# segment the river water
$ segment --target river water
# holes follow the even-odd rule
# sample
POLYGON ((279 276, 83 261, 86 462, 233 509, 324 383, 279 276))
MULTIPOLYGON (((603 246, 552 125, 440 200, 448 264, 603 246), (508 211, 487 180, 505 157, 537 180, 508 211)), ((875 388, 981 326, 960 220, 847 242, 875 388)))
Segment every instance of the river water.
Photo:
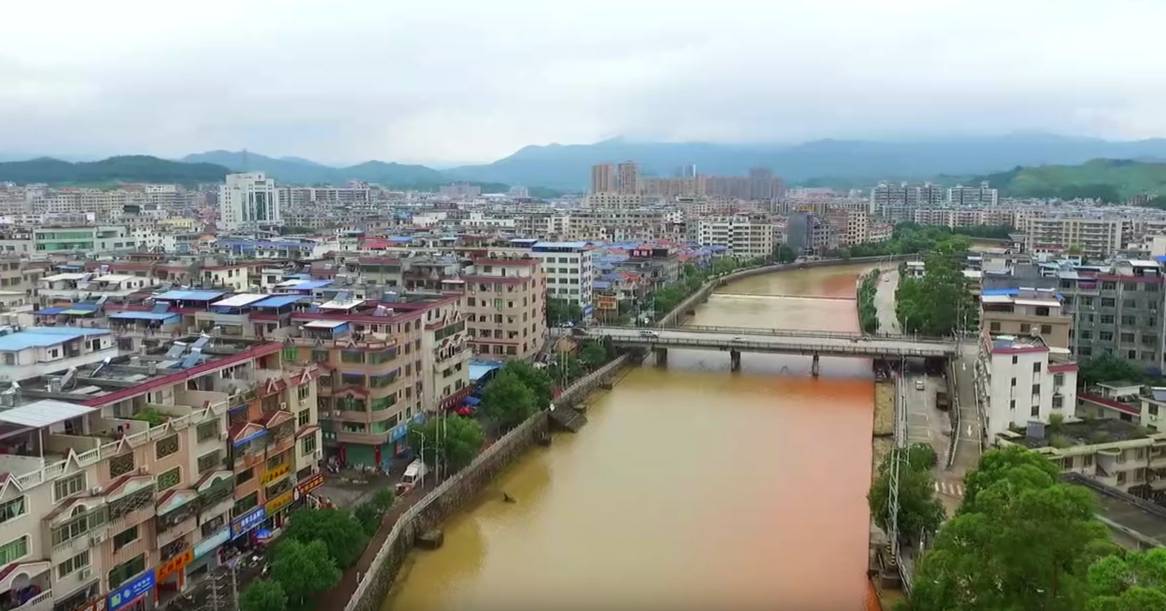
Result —
MULTIPOLYGON (((873 386, 869 360, 822 358, 822 378, 811 378, 809 357, 743 354, 741 372, 731 374, 727 352, 673 350, 664 369, 647 364, 632 369, 608 392, 597 393, 588 402, 589 423, 579 434, 557 434, 550 448, 535 448, 507 470, 471 506, 445 524, 445 544, 439 551, 413 553, 383 607, 384 611, 443 609, 681 609, 748 608, 858 610, 865 608, 869 514, 865 498, 870 479, 873 386), (519 502, 503 503, 503 490, 519 502)), ((725 286, 700 307, 690 324, 856 331, 855 278, 862 268, 852 266, 795 271, 754 277, 725 286)))

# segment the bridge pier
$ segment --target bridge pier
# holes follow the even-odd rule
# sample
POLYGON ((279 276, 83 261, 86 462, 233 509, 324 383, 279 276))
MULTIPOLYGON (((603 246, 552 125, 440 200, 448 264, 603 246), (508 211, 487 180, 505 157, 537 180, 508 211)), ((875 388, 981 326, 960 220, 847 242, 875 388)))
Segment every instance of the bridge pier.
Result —
POLYGON ((667 365, 667 348, 653 348, 652 350, 655 355, 656 359, 656 365, 662 367, 667 365))
POLYGON ((812 362, 811 373, 813 377, 818 377, 820 374, 820 356, 818 353, 814 353, 812 358, 812 362))
POLYGON ((740 370, 741 364, 741 355, 740 351, 736 350, 730 350, 731 367, 731 371, 735 372, 740 370))

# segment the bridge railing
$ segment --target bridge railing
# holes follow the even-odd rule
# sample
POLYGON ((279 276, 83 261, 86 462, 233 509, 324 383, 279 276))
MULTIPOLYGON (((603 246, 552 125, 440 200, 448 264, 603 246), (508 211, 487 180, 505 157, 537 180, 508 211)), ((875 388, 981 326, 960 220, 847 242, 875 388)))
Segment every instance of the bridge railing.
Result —
MULTIPOLYGON (((845 343, 816 343, 812 341, 777 343, 766 341, 751 341, 744 336, 738 341, 708 340, 670 337, 666 335, 652 337, 636 336, 610 336, 613 342, 650 347, 688 347, 711 346, 749 352, 774 352, 811 354, 869 356, 873 354, 913 357, 937 357, 945 355, 942 345, 936 346, 932 344, 913 344, 917 347, 888 346, 884 344, 857 341, 845 343)), ((804 336, 796 336, 800 340, 813 340, 804 336)), ((823 339, 840 339, 838 338, 819 338, 823 339)))
MULTIPOLYGON (((772 328, 710 326, 692 325, 680 327, 664 327, 650 329, 657 332, 689 332, 731 334, 745 336, 751 335, 760 336, 842 339, 905 341, 919 343, 954 344, 954 339, 941 337, 882 333, 867 334, 856 332, 780 329, 772 328)), ((601 326, 589 330, 601 333, 605 329, 612 329, 624 331, 643 331, 645 327, 623 326, 601 326)))

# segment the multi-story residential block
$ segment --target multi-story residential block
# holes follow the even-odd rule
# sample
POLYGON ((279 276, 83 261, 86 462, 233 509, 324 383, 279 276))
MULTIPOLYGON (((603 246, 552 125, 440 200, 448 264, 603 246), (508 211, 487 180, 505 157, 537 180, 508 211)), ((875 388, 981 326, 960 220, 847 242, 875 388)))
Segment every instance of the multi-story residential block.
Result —
POLYGON ((62 369, 76 368, 95 363, 117 356, 118 352, 113 336, 108 329, 61 327, 32 327, 16 332, 8 332, 0 336, 0 382, 16 382, 62 369))
POLYGON ((585 242, 537 242, 531 248, 530 254, 539 261, 547 286, 547 299, 561 299, 577 303, 587 318, 593 306, 592 297, 594 270, 592 259, 592 248, 585 242))
POLYGON ((232 539, 254 536, 255 528, 280 526, 298 489, 302 496, 319 484, 319 428, 315 423, 314 365, 288 371, 281 366, 281 344, 192 337, 185 342, 146 353, 77 366, 48 375, 25 379, 0 393, 0 421, 9 432, 0 443, 0 469, 8 474, 0 491, 5 518, 0 524, 0 548, 20 580, 5 581, 0 598, 25 601, 22 608, 95 609, 153 609, 162 591, 183 591, 191 580, 217 567, 222 559, 219 550, 232 539))
POLYGON ((639 208, 643 203, 643 198, 640 194, 634 193, 612 192, 595 192, 587 195, 584 201, 584 207, 593 210, 625 210, 639 208))
POLYGON ((219 190, 219 207, 221 228, 228 230, 253 229, 276 226, 282 224, 279 193, 273 179, 267 178, 263 172, 250 172, 247 173, 228 174, 219 190))
POLYGON ((995 207, 998 203, 998 190, 990 187, 988 182, 981 182, 978 187, 958 185, 948 189, 947 203, 952 206, 961 207, 995 207))
POLYGON ((698 223, 698 243, 702 246, 724 246, 732 256, 746 258, 767 257, 772 255, 774 248, 774 227, 772 222, 757 217, 736 216, 732 217, 712 217, 700 219, 698 223))
POLYGON ((597 164, 592 166, 591 171, 590 193, 613 193, 618 191, 618 180, 614 164, 608 163, 597 164))
POLYGON ((631 161, 627 161, 617 164, 617 192, 628 195, 639 194, 639 176, 637 164, 631 161))
POLYGON ((827 213, 827 220, 837 235, 839 245, 844 247, 862 244, 870 241, 868 232, 870 224, 869 213, 863 209, 856 209, 836 208, 827 213))
POLYGON ((1064 297, 1064 310, 1073 322, 1069 345, 1077 358, 1086 359, 1109 352, 1148 368, 1161 370, 1166 367, 1166 334, 1163 315, 1166 309, 1166 279, 1159 263, 1155 261, 1119 261, 1112 267, 1077 269, 1056 274, 1057 289, 1064 297))
POLYGON ((473 257, 471 266, 464 274, 469 342, 475 354, 485 357, 502 358, 529 358, 541 350, 546 340, 545 303, 547 284, 538 259, 500 255, 473 257))
POLYGON ((980 316, 981 326, 993 335, 1039 336, 1048 347, 1067 349, 1071 347, 1070 334, 1073 318, 1065 313, 1062 304, 1063 297, 1051 289, 1017 288, 1001 289, 984 289, 979 297, 982 309, 980 316))
POLYGON ((987 419, 985 426, 990 440, 1011 427, 1025 427, 1030 422, 1048 423, 1054 413, 1068 419, 1073 417, 1076 404, 1076 392, 1077 364, 1068 358, 1068 351, 1051 350, 1039 337, 995 336, 984 332, 981 345, 980 366, 983 372, 981 378, 987 399, 984 411, 987 419))
POLYGON ((1050 215, 1028 215, 1023 217, 1017 217, 1017 228, 1025 234, 1025 251, 1032 252, 1052 247, 1070 253, 1076 252, 1091 260, 1103 260, 1115 255, 1132 240, 1132 224, 1120 217, 1097 217, 1050 215))

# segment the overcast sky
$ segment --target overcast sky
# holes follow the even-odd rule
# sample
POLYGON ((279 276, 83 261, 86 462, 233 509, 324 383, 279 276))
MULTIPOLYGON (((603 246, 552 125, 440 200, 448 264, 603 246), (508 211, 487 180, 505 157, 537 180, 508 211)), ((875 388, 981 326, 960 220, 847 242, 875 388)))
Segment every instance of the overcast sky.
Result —
POLYGON ((1166 135, 1166 58, 1160 30, 1166 19, 1166 0, 812 0, 704 1, 568 0, 374 0, 197 2, 40 0, 5 2, 0 47, 0 154, 29 153, 82 156, 133 153, 172 156, 218 148, 300 156, 333 163, 375 159, 435 163, 491 161, 527 144, 584 143, 619 135, 638 140, 794 142, 827 137, 900 138, 957 134, 1001 134, 1025 129, 1126 139, 1166 135))

